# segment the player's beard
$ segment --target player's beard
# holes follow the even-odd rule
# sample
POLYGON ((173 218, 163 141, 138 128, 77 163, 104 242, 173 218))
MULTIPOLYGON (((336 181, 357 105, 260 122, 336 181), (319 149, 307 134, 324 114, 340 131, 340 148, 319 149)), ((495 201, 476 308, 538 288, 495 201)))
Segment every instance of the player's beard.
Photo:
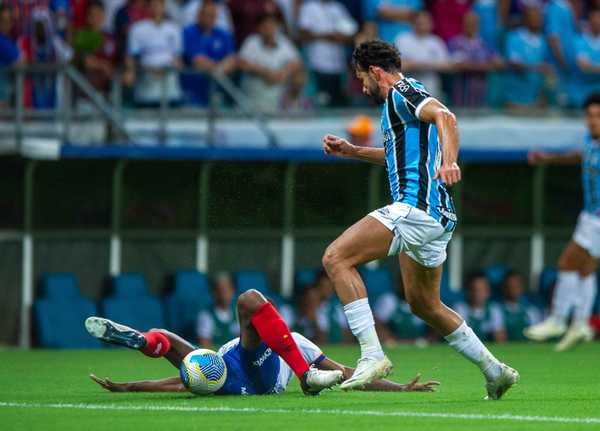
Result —
POLYGON ((370 77, 369 77, 366 85, 370 98, 378 105, 383 104, 385 100, 385 98, 381 93, 381 91, 376 81, 370 77))

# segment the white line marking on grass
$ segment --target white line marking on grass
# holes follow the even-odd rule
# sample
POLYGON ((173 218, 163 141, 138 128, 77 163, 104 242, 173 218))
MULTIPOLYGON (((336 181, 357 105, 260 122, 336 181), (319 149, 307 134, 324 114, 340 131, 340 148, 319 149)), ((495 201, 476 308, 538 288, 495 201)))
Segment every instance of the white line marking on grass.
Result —
POLYGON ((49 409, 103 410, 108 411, 184 412, 199 413, 248 413, 271 414, 320 414, 354 416, 434 418, 469 420, 513 421, 524 422, 566 423, 583 424, 600 424, 600 417, 577 417, 543 416, 500 414, 475 414, 393 411, 355 410, 329 409, 279 409, 244 407, 240 408, 236 407, 220 406, 213 407, 207 406, 197 406, 147 405, 88 404, 56 403, 34 403, 0 402, 0 408, 49 409))

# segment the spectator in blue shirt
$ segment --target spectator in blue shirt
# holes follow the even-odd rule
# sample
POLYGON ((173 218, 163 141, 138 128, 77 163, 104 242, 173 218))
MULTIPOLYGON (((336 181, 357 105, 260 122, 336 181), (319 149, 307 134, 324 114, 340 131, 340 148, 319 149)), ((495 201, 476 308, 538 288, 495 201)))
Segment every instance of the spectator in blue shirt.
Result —
POLYGON ((205 1, 199 9, 197 16, 197 22, 185 28, 183 35, 183 54, 185 65, 204 73, 192 74, 185 74, 182 80, 184 90, 189 101, 194 104, 203 106, 207 104, 209 99, 209 79, 207 74, 228 74, 234 71, 237 66, 237 59, 235 53, 235 43, 232 35, 226 31, 215 27, 218 9, 214 3, 205 1))
POLYGON ((577 91, 572 75, 575 70, 574 51, 574 41, 577 34, 577 26, 575 10, 570 1, 566 0, 550 0, 546 8, 545 15, 545 31, 547 38, 547 42, 552 55, 552 59, 560 82, 564 83, 559 87, 563 90, 558 95, 560 104, 565 104, 569 103, 569 94, 573 94, 577 91))
POLYGON ((499 6, 501 6, 497 0, 476 0, 473 5, 473 11, 479 16, 480 24, 480 36, 489 47, 495 50, 499 48, 498 41, 499 43, 499 34, 502 28, 500 17, 500 13, 499 6))
POLYGON ((575 41, 575 49, 576 63, 578 70, 577 76, 580 90, 571 96, 571 99, 576 106, 581 106, 582 103, 589 94, 600 91, 600 10, 593 10, 589 15, 589 33, 584 33, 578 36, 575 41))
POLYGON ((5 106, 10 101, 12 90, 12 84, 13 80, 11 74, 7 73, 2 69, 13 65, 18 62, 20 56, 19 49, 10 36, 12 28, 12 14, 10 9, 4 6, 0 6, 0 107, 5 106))
POLYGON ((378 26, 380 39, 393 43, 399 34, 411 30, 411 23, 416 13, 423 8, 423 4, 422 0, 365 0, 365 16, 367 20, 375 21, 378 26))
POLYGON ((540 104, 544 85, 545 77, 550 74, 549 51, 546 41, 542 34, 543 18, 540 8, 530 7, 524 11, 524 26, 509 32, 506 39, 505 56, 508 63, 508 70, 506 76, 505 95, 508 106, 512 108, 530 107, 540 104))

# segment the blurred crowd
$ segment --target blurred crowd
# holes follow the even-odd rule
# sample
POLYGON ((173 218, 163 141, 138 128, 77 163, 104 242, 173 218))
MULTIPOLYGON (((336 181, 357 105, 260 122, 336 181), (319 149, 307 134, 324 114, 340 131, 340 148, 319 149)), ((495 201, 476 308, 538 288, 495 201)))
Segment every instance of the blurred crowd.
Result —
MULTIPOLYGON (((512 270, 506 269, 501 271, 501 277, 493 273, 475 272, 468 276, 462 290, 446 297, 444 301, 459 313, 482 340, 498 342, 524 341, 523 330, 529 326, 540 322, 545 315, 553 286, 543 294, 531 292, 521 274, 512 270)), ((303 286, 297 286, 293 300, 287 303, 278 297, 270 298, 278 306, 288 325, 318 343, 339 343, 352 342, 353 338, 349 330, 342 306, 334 292, 333 286, 326 273, 319 272, 313 281, 303 286)), ((386 346, 404 342, 414 342, 422 345, 442 339, 420 319, 411 313, 410 307, 404 298, 402 283, 400 279, 395 288, 384 290, 372 298, 373 291, 368 291, 379 335, 386 346)), ((214 307, 200 312, 197 319, 196 335, 198 344, 205 347, 218 346, 239 335, 235 306, 236 290, 231 277, 224 273, 216 277, 213 284, 214 307)))
MULTIPOLYGON (((456 107, 504 106, 518 110, 538 109, 551 105, 578 107, 589 92, 600 89, 600 1, 568 0, 0 0, 0 66, 72 62, 100 92, 107 94, 118 75, 123 83, 123 98, 133 106, 156 107, 164 96, 171 105, 207 106, 210 96, 228 104, 228 99, 209 76, 229 76, 255 105, 264 110, 307 109, 317 106, 339 107, 368 105, 357 80, 349 72, 349 57, 355 44, 377 37, 397 45, 402 55, 404 72, 422 81, 432 94, 456 107)), ((24 91, 25 104, 41 109, 55 106, 57 94, 54 76, 36 74, 26 79, 24 91)), ((0 105, 14 101, 14 89, 8 73, 0 68, 0 105)))

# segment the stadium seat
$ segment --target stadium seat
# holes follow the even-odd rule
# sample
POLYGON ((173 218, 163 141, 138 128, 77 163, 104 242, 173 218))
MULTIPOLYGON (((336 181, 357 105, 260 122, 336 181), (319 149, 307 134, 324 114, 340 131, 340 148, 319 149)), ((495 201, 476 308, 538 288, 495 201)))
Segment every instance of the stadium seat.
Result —
POLYGON ((364 267, 360 270, 360 274, 366 286, 370 304, 375 304, 378 298, 382 295, 388 293, 395 293, 394 285, 391 273, 387 268, 376 268, 372 269, 364 267))
POLYGON ((272 293, 267 276, 264 272, 252 270, 237 271, 233 277, 237 293, 240 294, 250 289, 255 289, 264 294, 265 295, 272 295, 272 293))
POLYGON ((195 339, 195 325, 197 316, 199 311, 213 306, 213 299, 210 290, 208 279, 206 275, 197 271, 179 271, 174 275, 173 286, 173 291, 165 297, 165 310, 167 325, 169 329, 179 334, 189 340, 195 339))
POLYGON ((510 269, 504 265, 499 264, 497 265, 493 265, 485 268, 484 272, 486 277, 491 285, 492 289, 498 289, 501 285, 506 275, 510 269))
POLYGON ((145 278, 141 273, 125 273, 118 275, 113 278, 112 292, 112 296, 120 298, 134 298, 148 296, 148 287, 145 278))
POLYGON ((42 275, 40 285, 41 289, 40 294, 49 298, 77 298, 81 297, 78 287, 77 281, 74 275, 69 273, 50 273, 42 275))
POLYGON ((38 344, 42 347, 58 349, 89 348, 101 348, 101 343, 87 333, 84 327, 84 322, 87 317, 98 314, 96 306, 94 302, 80 294, 76 278, 71 274, 56 273, 44 275, 41 281, 41 288, 40 297, 34 302, 33 311, 34 326, 38 344))
POLYGON ((547 267, 542 270, 539 276, 538 283, 538 293, 543 297, 547 297, 555 284, 557 280, 558 273, 556 268, 552 267, 547 267))
POLYGON ((101 302, 101 307, 102 315, 107 318, 143 331, 153 328, 162 328, 166 327, 162 303, 155 297, 149 294, 146 281, 143 275, 138 273, 124 273, 113 278, 112 288, 112 295, 108 297, 101 302))

